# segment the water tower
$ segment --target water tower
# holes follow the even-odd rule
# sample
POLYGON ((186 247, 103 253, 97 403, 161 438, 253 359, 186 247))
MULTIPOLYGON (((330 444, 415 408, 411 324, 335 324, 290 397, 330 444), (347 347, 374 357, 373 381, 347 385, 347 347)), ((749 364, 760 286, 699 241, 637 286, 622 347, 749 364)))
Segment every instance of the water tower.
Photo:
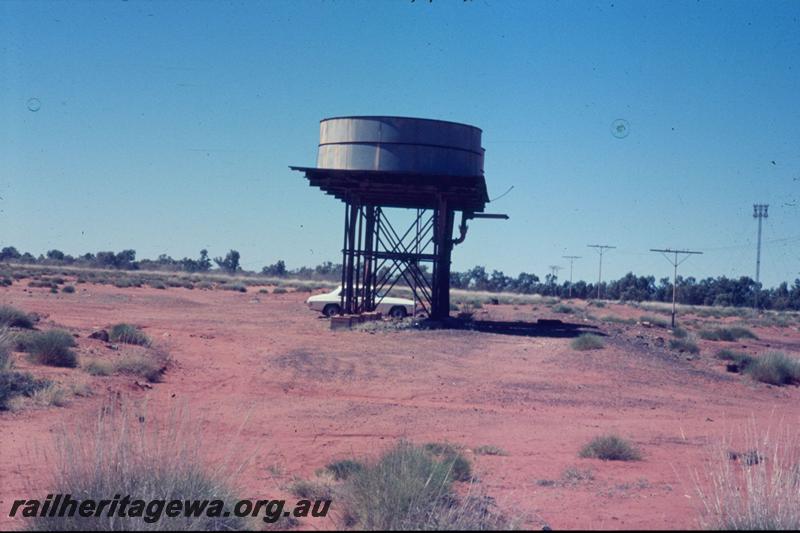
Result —
POLYGON ((484 150, 481 146, 481 129, 469 125, 438 120, 385 116, 352 116, 323 119, 320 123, 320 140, 316 167, 289 167, 303 173, 310 184, 345 203, 341 308, 344 313, 353 314, 373 310, 381 297, 399 282, 407 284, 419 304, 431 318, 442 320, 450 315, 449 289, 452 246, 462 243, 467 234, 467 220, 475 218, 507 218, 507 216, 483 213, 488 197, 483 170, 484 150), (415 211, 412 223, 402 232, 392 224, 391 213, 398 208, 415 211), (460 211, 459 237, 453 238, 455 215, 460 211))

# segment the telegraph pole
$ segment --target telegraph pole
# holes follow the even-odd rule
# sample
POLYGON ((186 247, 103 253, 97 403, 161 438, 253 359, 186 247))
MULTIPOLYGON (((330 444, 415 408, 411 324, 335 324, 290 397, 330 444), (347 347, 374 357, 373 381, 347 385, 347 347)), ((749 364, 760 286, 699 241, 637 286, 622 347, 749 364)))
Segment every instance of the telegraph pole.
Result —
POLYGON ((760 279, 761 246, 762 226, 762 221, 764 218, 768 218, 768 204, 754 204, 753 217, 758 219, 758 228, 757 251, 756 274, 755 282, 756 280, 755 302, 754 307, 757 313, 759 305, 760 279))
POLYGON ((597 249, 600 257, 599 262, 599 272, 597 294, 597 298, 599 301, 601 294, 602 270, 602 262, 604 251, 608 249, 612 249, 616 248, 615 246, 603 245, 598 245, 587 245, 588 247, 597 249))
POLYGON ((677 267, 687 259, 690 255, 701 254, 703 252, 685 250, 663 249, 651 249, 652 252, 660 252, 674 267, 673 283, 672 314, 671 327, 675 329, 676 321, 675 323, 676 313, 676 298, 677 276, 677 267), (679 261, 678 255, 686 255, 686 257, 679 261), (674 254, 674 260, 670 258, 667 254, 674 254))
POLYGON ((556 265, 550 265, 549 267, 551 271, 551 282, 553 286, 553 296, 555 296, 555 280, 557 276, 558 271, 562 269, 563 267, 556 265))
POLYGON ((576 259, 580 259, 582 257, 578 256, 562 256, 562 258, 568 259, 570 262, 570 268, 569 291, 569 297, 571 300, 572 296, 573 271, 573 264, 576 259))

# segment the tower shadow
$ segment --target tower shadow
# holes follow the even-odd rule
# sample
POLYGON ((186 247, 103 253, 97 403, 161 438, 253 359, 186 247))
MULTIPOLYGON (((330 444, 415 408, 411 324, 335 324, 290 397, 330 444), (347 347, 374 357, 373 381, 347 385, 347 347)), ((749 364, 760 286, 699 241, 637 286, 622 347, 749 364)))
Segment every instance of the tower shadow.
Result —
POLYGON ((570 323, 555 319, 540 319, 535 322, 515 321, 469 320, 463 320, 452 318, 441 325, 445 328, 477 331, 496 334, 533 337, 568 338, 573 338, 585 333, 590 333, 600 336, 607 336, 595 326, 587 324, 570 323))

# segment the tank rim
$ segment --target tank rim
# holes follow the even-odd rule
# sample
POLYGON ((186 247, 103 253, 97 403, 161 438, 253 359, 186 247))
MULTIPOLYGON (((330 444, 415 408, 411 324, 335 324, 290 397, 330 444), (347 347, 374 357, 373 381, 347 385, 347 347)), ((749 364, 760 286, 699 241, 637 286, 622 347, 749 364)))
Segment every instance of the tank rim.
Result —
POLYGON ((320 123, 332 120, 343 119, 401 119, 432 122, 456 125, 471 128, 482 133, 482 129, 476 126, 464 123, 438 119, 406 116, 388 115, 346 115, 342 116, 337 116, 327 117, 320 120, 320 123))

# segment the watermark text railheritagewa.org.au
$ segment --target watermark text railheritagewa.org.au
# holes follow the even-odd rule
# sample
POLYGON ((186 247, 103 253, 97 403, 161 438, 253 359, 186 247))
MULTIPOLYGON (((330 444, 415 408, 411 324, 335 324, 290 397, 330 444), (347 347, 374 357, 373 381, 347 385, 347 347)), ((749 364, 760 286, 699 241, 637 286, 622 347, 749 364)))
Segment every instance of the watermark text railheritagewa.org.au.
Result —
POLYGON ((299 500, 287 506, 287 500, 261 500, 245 499, 236 501, 231 508, 222 500, 138 499, 130 495, 115 495, 110 499, 75 499, 69 494, 49 494, 44 500, 34 499, 14 500, 8 517, 41 518, 52 518, 75 517, 89 518, 96 517, 140 518, 147 523, 154 523, 165 518, 191 518, 260 517, 264 522, 273 523, 284 517, 304 518, 309 517, 317 518, 326 516, 330 509, 331 500, 299 500))

